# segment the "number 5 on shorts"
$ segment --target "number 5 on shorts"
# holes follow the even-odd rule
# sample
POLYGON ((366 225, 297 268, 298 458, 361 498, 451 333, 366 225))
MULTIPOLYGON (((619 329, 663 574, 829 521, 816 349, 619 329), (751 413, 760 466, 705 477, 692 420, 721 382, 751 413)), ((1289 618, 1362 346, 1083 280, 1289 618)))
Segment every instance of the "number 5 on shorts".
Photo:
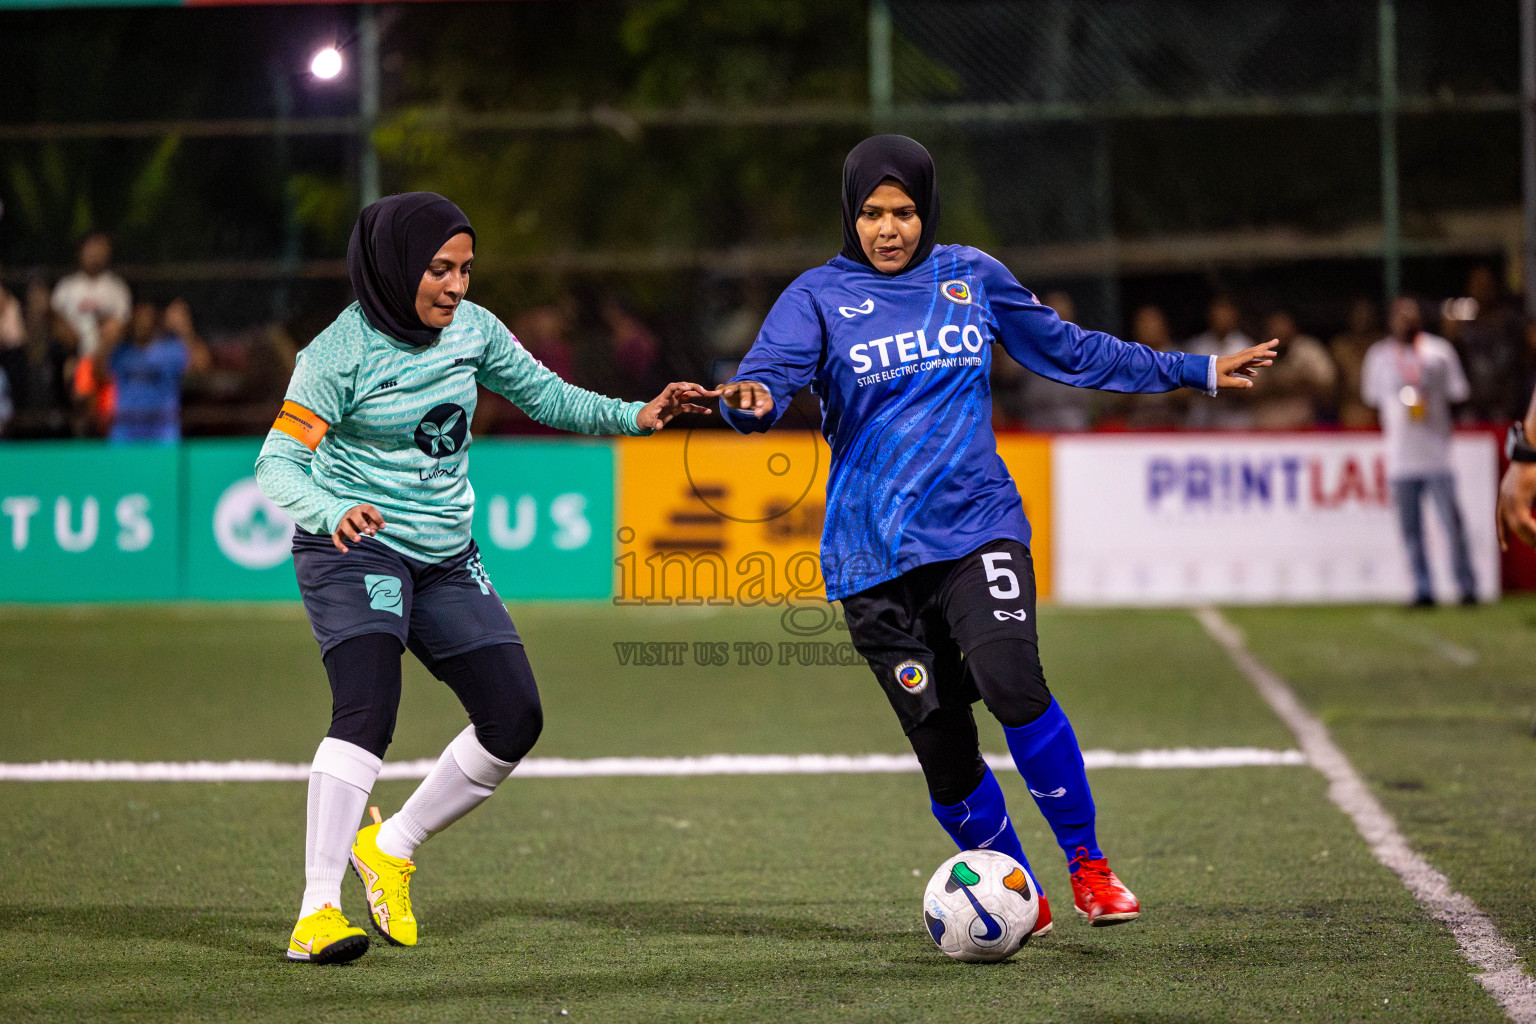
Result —
POLYGON ((1012 569, 1003 566, 998 563, 1011 561, 1011 554, 1007 552, 994 552, 981 555, 985 570, 990 594, 995 598, 1001 600, 1010 600, 1020 596, 1021 590, 1017 576, 1012 569), (1006 584, 999 582, 1005 580, 1006 584))

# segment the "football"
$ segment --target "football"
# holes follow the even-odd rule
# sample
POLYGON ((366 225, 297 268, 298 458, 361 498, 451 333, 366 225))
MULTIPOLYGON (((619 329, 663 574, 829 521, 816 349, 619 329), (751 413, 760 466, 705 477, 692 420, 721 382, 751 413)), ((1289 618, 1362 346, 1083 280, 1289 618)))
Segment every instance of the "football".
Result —
POLYGON ((958 854, 941 864, 929 881, 923 899, 923 922, 934 942, 948 957, 973 964, 1006 961, 1028 942, 1039 914, 1039 897, 1031 878, 1020 863, 1006 854, 988 850, 972 850, 958 854))

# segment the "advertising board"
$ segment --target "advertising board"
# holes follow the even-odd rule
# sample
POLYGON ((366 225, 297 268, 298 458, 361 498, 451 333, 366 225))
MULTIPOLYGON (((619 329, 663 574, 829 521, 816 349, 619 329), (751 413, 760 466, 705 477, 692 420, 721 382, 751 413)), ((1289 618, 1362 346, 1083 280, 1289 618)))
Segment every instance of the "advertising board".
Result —
MULTIPOLYGON (((1412 596, 1411 578, 1387 478, 1379 434, 1175 435, 1058 437, 1053 444, 1055 594, 1061 603, 1149 605, 1205 603, 1399 602, 1412 596)), ((1494 601, 1499 593, 1499 553, 1493 525, 1499 458, 1493 438, 1482 433, 1456 437, 1452 460, 1480 598, 1494 601)), ((1445 529, 1425 503, 1427 542, 1438 598, 1452 601, 1456 596, 1445 529)))

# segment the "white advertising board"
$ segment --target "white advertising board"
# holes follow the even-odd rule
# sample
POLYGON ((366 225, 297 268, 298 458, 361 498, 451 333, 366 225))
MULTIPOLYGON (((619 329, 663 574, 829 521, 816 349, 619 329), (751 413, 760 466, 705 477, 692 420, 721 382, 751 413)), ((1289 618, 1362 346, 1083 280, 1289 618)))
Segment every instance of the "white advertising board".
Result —
MULTIPOLYGON (((1067 605, 1176 605, 1207 602, 1242 603, 1401 602, 1412 596, 1411 575, 1386 474, 1379 434, 1275 434, 1191 436, 1159 435, 1056 437, 1052 450, 1055 599, 1067 605)), ((1460 505, 1481 599, 1496 600, 1499 592, 1499 560, 1494 517, 1499 462, 1495 438, 1484 433, 1457 435, 1452 453, 1460 505)), ((1437 599, 1452 602, 1457 596, 1445 530, 1427 496, 1422 514, 1437 599)))

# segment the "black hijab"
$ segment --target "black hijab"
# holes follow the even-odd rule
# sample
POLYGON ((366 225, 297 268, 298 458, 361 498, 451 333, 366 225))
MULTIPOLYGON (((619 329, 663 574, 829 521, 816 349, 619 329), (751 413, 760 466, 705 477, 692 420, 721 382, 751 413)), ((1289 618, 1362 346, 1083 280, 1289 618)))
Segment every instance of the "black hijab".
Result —
POLYGON ((414 192, 389 196, 367 206, 359 216, 348 246, 348 269, 353 288, 368 322, 386 335, 413 347, 431 344, 438 338, 441 329, 425 326, 415 310, 415 300, 422 277, 436 252, 454 235, 467 232, 474 239, 474 231, 464 213, 450 200, 431 192, 414 192))
POLYGON ((869 267, 874 267, 865 253, 856 228, 857 216, 865 200, 886 179, 896 180, 912 199, 922 224, 918 245, 911 259, 898 274, 907 272, 925 261, 933 249, 940 212, 940 205, 933 162, 927 150, 920 144, 906 136, 888 134, 871 137, 860 143, 849 154, 844 164, 842 207, 843 246, 841 255, 869 267))

